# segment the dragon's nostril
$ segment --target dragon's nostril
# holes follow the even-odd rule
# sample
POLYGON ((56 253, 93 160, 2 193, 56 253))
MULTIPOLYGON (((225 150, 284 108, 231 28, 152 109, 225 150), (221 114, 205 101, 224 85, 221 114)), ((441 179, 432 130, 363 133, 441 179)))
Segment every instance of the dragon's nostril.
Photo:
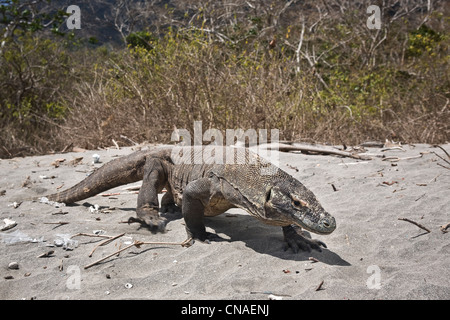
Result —
POLYGON ((334 218, 330 217, 325 217, 321 219, 321 224, 325 232, 332 232, 335 228, 336 226, 334 218))

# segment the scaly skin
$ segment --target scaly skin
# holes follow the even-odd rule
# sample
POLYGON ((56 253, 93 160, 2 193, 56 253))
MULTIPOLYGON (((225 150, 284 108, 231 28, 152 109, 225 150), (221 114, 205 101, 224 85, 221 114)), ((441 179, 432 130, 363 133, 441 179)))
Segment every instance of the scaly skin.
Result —
POLYGON ((258 219, 267 224, 281 226, 287 245, 295 251, 316 249, 320 251, 321 246, 326 247, 323 242, 306 238, 301 234, 301 228, 320 234, 330 234, 336 227, 335 219, 325 211, 311 191, 289 174, 247 149, 241 148, 219 147, 213 151, 205 148, 177 147, 165 147, 151 150, 139 151, 107 163, 81 182, 64 191, 48 196, 49 200, 70 204, 90 197, 111 188, 137 181, 143 180, 137 202, 137 218, 130 218, 128 222, 138 222, 148 227, 160 229, 164 227, 164 221, 159 215, 158 193, 164 188, 168 189, 161 202, 162 212, 180 207, 186 224, 187 237, 203 241, 217 237, 206 232, 202 217, 218 215, 233 207, 242 208, 258 219), (180 150, 184 157, 180 158, 180 150))

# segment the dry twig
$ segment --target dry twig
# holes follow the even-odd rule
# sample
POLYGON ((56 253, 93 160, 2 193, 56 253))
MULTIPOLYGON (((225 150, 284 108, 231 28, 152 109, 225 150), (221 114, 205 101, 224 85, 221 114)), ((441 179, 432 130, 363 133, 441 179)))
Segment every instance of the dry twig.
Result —
POLYGON ((398 220, 406 221, 411 223, 428 232, 429 233, 432 231, 422 225, 418 223, 407 218, 398 218, 398 220))
POLYGON ((44 222, 44 224, 54 225, 56 226, 51 229, 55 229, 64 225, 69 224, 69 222, 66 222, 61 221, 57 222, 44 222))
POLYGON ((120 148, 117 142, 113 139, 112 140, 112 141, 115 146, 117 150, 120 150, 120 148))
POLYGON ((116 236, 112 236, 108 239, 106 239, 100 243, 95 247, 94 248, 89 255, 90 258, 98 247, 106 245, 115 240, 125 235, 125 233, 123 233, 116 236))
POLYGON ((450 223, 447 223, 447 224, 440 226, 440 231, 444 233, 448 233, 449 231, 446 230, 450 227, 450 223))
POLYGON ((450 154, 442 147, 438 145, 433 146, 436 147, 440 148, 445 154, 446 154, 449 159, 450 159, 450 154))
POLYGON ((97 237, 110 239, 113 236, 103 235, 92 234, 84 233, 78 233, 76 234, 71 236, 70 238, 73 238, 79 236, 80 236, 97 237))
POLYGON ((37 258, 41 258, 48 257, 52 256, 54 252, 54 250, 49 250, 51 251, 48 251, 44 253, 37 256, 37 258))
POLYGON ((133 243, 128 246, 117 251, 112 254, 109 255, 94 262, 84 267, 84 269, 87 269, 109 258, 129 248, 136 245, 133 243))
POLYGON ((90 264, 85 266, 84 269, 87 269, 111 257, 120 253, 121 252, 126 250, 134 246, 138 248, 139 248, 143 245, 147 244, 154 245, 175 245, 188 246, 190 242, 192 239, 190 238, 180 243, 168 242, 147 242, 135 240, 133 243, 121 249, 120 249, 113 253, 94 262, 90 264))
MULTIPOLYGON (((432 154, 433 153, 442 160, 448 164, 450 164, 450 161, 447 160, 442 157, 435 152, 433 150, 432 154)), ((449 159, 450 159, 450 155, 445 149, 438 145, 433 146, 439 148, 446 154, 449 159)), ((439 163, 436 164, 438 165, 445 168, 450 170, 450 167, 448 167, 439 163)))
POLYGON ((48 224, 61 225, 69 224, 69 222, 65 222, 62 221, 58 222, 44 222, 44 224, 48 224))
POLYGON ((450 162, 439 155, 435 152, 433 151, 434 154, 442 160, 446 162, 448 164, 450 164, 450 162))
POLYGON ((315 291, 323 290, 322 287, 324 283, 324 281, 323 279, 317 287, 316 287, 315 291))

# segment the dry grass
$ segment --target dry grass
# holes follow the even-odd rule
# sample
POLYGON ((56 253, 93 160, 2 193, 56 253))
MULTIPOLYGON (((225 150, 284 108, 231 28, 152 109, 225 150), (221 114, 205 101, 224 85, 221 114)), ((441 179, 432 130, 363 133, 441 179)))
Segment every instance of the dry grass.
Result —
MULTIPOLYGON (((1 116, 0 157, 60 151, 70 144, 90 149, 111 146, 113 139, 121 145, 145 142, 169 143, 174 128, 193 130, 194 121, 202 121, 204 129, 280 129, 280 139, 310 141, 337 144, 357 144, 367 140, 395 140, 436 144, 448 142, 450 136, 448 22, 445 8, 426 15, 428 28, 422 27, 424 16, 410 13, 403 15, 409 24, 394 19, 381 30, 373 32, 360 23, 366 16, 358 16, 351 9, 342 14, 323 15, 329 8, 301 19, 306 23, 277 27, 275 34, 248 35, 251 25, 222 32, 228 32, 229 41, 210 32, 201 31, 204 26, 189 25, 175 33, 169 29, 165 36, 152 42, 147 49, 138 47, 110 52, 103 48, 68 51, 56 44, 45 44, 40 55, 52 62, 51 79, 45 76, 45 68, 35 59, 30 63, 29 54, 39 49, 43 41, 35 40, 34 45, 24 41, 20 48, 10 46, 10 54, 24 54, 23 60, 15 59, 17 66, 24 65, 20 73, 11 69, 0 74, 6 85, 2 85, 1 116), (25 91, 30 86, 22 80, 30 78, 35 87, 25 91), (269 45, 275 35, 277 39, 277 45, 269 45), (15 101, 19 92, 23 100, 15 101)), ((291 16, 297 12, 287 10, 282 13, 291 16)))

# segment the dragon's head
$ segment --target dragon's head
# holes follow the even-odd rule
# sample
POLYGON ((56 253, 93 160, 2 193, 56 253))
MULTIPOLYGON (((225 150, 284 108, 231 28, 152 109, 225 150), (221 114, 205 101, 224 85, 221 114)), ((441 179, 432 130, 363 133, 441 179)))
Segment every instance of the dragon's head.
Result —
POLYGON ((319 234, 329 234, 335 230, 336 226, 335 219, 327 212, 323 208, 313 193, 296 179, 292 177, 285 177, 288 179, 281 179, 266 189, 264 204, 265 215, 264 219, 270 224, 282 225, 295 224, 311 232, 319 234))

